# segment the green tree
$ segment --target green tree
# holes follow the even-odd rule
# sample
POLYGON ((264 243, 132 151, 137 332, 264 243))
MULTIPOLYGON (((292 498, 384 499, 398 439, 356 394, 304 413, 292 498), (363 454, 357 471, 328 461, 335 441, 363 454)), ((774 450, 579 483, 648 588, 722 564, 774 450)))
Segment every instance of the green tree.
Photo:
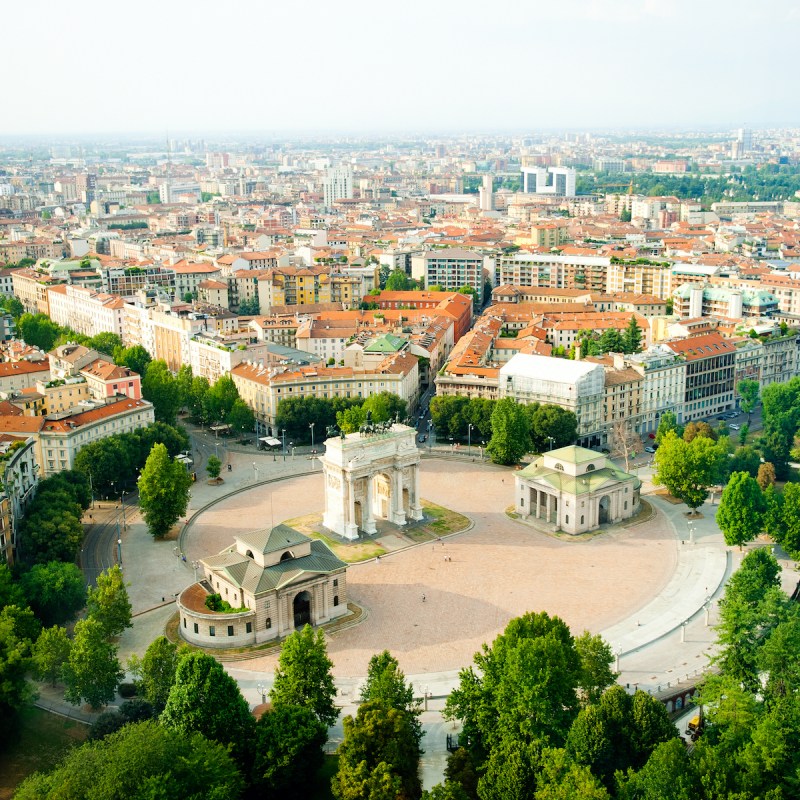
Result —
POLYGON ((111 638, 119 635, 127 628, 132 626, 132 610, 120 565, 115 565, 102 572, 97 578, 96 587, 89 587, 88 593, 87 606, 89 617, 100 623, 107 637, 111 638))
POLYGON ((618 797, 622 800, 695 800, 699 795, 699 777, 683 743, 676 737, 657 746, 646 763, 639 771, 629 770, 626 777, 618 776, 618 797))
POLYGON ((181 800, 185 798, 236 799, 242 795, 243 782, 237 767, 223 746, 209 741, 198 733, 178 733, 151 720, 127 725, 117 732, 103 739, 72 749, 58 767, 50 773, 37 773, 22 783, 15 796, 21 800, 38 800, 45 797, 66 800, 154 800, 181 800))
POLYGON ((238 311, 239 315, 245 316, 254 315, 260 315, 260 304, 257 296, 249 299, 246 298, 239 303, 238 311))
POLYGON ((716 482, 726 456, 711 439, 699 435, 689 443, 678 438, 674 431, 670 431, 665 437, 654 457, 657 471, 654 477, 654 483, 665 485, 673 496, 685 503, 693 511, 705 502, 708 496, 708 488, 716 482))
POLYGON ((32 637, 29 629, 33 620, 33 612, 13 605, 4 608, 0 613, 0 717, 5 721, 11 721, 17 713, 32 698, 32 690, 25 677, 31 662, 32 637))
POLYGON ((46 627, 69 621, 85 604, 87 595, 83 576, 80 570, 75 564, 57 561, 52 561, 45 564, 37 564, 22 576, 21 582, 28 600, 35 614, 46 627))
POLYGON ((206 415, 205 399, 210 389, 210 385, 208 379, 203 376, 195 376, 192 380, 188 403, 189 410, 193 421, 204 424, 209 421, 206 415))
POLYGON ((487 447, 487 452, 494 463, 508 465, 517 463, 530 449, 531 445, 527 415, 522 405, 510 398, 503 398, 497 402, 492 413, 491 421, 492 425, 492 437, 487 447))
POLYGON ((25 312, 18 320, 17 325, 18 331, 26 343, 47 352, 53 349, 60 332, 59 326, 51 320, 47 315, 39 313, 33 315, 25 312))
POLYGON ((336 422, 339 429, 347 433, 351 433, 358 432, 361 426, 365 423, 366 417, 366 412, 362 406, 356 405, 337 412, 336 422))
POLYGON ((607 328, 601 335, 598 343, 600 350, 604 353, 620 353, 625 352, 625 342, 621 333, 615 328, 607 328))
POLYGON ((756 450, 752 447, 745 445, 739 447, 735 450, 728 463, 731 473, 738 472, 744 472, 753 477, 757 476, 761 463, 760 456, 756 450))
POLYGON ((164 360, 155 360, 148 364, 142 380, 142 393, 145 399, 152 403, 156 420, 174 425, 176 421, 177 412, 181 402, 179 386, 164 360))
POLYGON ((57 502, 47 503, 37 502, 35 509, 26 514, 21 526, 20 536, 22 556, 28 564, 56 561, 73 561, 79 550, 85 533, 81 521, 82 512, 80 506, 71 500, 68 495, 61 495, 57 498, 50 493, 50 499, 57 502))
POLYGON ((675 431, 678 438, 682 438, 683 434, 683 429, 678 425, 676 416, 672 411, 667 411, 662 414, 656 434, 655 439, 656 445, 661 445, 668 432, 675 431))
POLYGON ((527 406, 524 408, 529 411, 531 446, 534 451, 539 453, 573 444, 577 436, 577 419, 575 413, 552 404, 539 405, 527 406))
POLYGON ((14 605, 24 608, 27 604, 24 592, 19 584, 15 582, 11 570, 6 563, 0 562, 0 611, 7 606, 14 605))
POLYGON ((214 657, 198 652, 192 652, 182 655, 177 665, 174 682, 169 692, 164 710, 160 719, 164 726, 184 736, 195 732, 200 733, 209 739, 230 747, 237 761, 241 764, 247 758, 254 725, 254 720, 236 682, 214 657))
POLYGON ((678 736, 678 732, 670 720, 663 703, 644 692, 638 691, 631 697, 622 686, 610 687, 602 696, 598 704, 589 706, 582 710, 571 727, 567 741, 567 751, 577 763, 587 766, 608 788, 612 788, 615 771, 641 768, 657 745, 678 736))
POLYGON ((642 331, 637 322, 635 316, 632 315, 628 324, 622 336, 623 352, 628 354, 637 353, 641 350, 642 331))
POLYGON ((492 749, 505 737, 515 740, 561 746, 579 707, 577 691, 581 668, 581 662, 568 627, 557 617, 543 613, 529 613, 512 620, 490 646, 485 645, 474 657, 475 668, 461 669, 458 686, 446 700, 445 719, 458 719, 462 721, 465 740, 477 763, 482 764, 492 749))
POLYGON ((54 687, 62 675, 64 666, 68 662, 71 650, 71 641, 67 636, 65 628, 54 626, 43 630, 34 644, 32 650, 32 661, 35 673, 39 679, 50 682, 54 687))
POLYGON ((183 464, 170 458, 164 444, 155 444, 138 480, 139 506, 150 533, 157 538, 163 537, 187 510, 191 477, 183 464))
POLYGON ((406 402, 397 395, 387 391, 372 395, 366 399, 362 405, 362 409, 365 413, 372 410, 372 418, 373 422, 380 422, 393 420, 397 418, 403 420, 406 415, 406 402))
POLYGON ((176 382, 178 387, 180 402, 179 409, 188 408, 191 398, 191 394, 193 378, 193 373, 191 365, 185 364, 180 367, 176 377, 176 382))
POLYGON ((336 695, 336 689, 331 672, 332 663, 328 657, 323 631, 319 630, 315 633, 311 625, 305 625, 303 629, 294 631, 283 643, 270 696, 273 705, 276 709, 284 706, 299 706, 311 709, 320 721, 329 727, 336 721, 339 713, 333 701, 336 695))
POLYGON ((764 532, 770 536, 774 541, 779 542, 784 538, 785 530, 783 512, 783 495, 777 491, 775 484, 768 484, 763 490, 765 502, 765 511, 763 519, 763 524, 764 532))
POLYGON ((24 307, 22 303, 18 298, 11 296, 5 296, 0 302, 0 306, 5 312, 11 314, 17 321, 24 313, 24 307))
POLYGON ((789 618, 779 623, 772 631, 757 654, 757 664, 760 674, 767 677, 764 687, 764 698, 770 705, 775 706, 783 702, 785 698, 795 697, 800 686, 800 660, 796 657, 800 649, 800 618, 792 605, 789 618))
POLYGON ((362 687, 360 698, 362 702, 376 701, 387 707, 397 709, 407 713, 419 748, 424 733, 420 721, 421 708, 418 701, 414 700, 412 685, 405 682, 405 677, 397 660, 385 650, 370 659, 366 681, 362 687))
POLYGON ((478 797, 482 800, 532 800, 535 789, 541 749, 539 743, 515 740, 512 736, 500 740, 491 750, 483 772, 478 781, 478 797))
POLYGON ((146 372, 147 367, 152 360, 150 353, 142 345, 134 345, 126 348, 122 347, 118 348, 114 353, 114 361, 118 365, 127 367, 142 377, 146 372))
POLYGON ((800 555, 800 484, 792 483, 786 485, 782 494, 782 534, 778 542, 794 560, 800 555))
POLYGON ((109 332, 101 332, 90 338, 90 347, 102 354, 112 357, 115 351, 122 346, 122 341, 119 335, 109 332))
POLYGON ((221 422, 226 421, 239 395, 238 390, 232 378, 228 375, 222 375, 210 388, 204 397, 204 408, 207 420, 211 422, 221 422))
POLYGON ((386 281, 385 287, 386 291, 407 291, 413 288, 413 282, 402 269, 396 269, 391 272, 386 281))
POLYGON ((750 431, 749 424, 745 422, 741 427, 739 431, 738 438, 740 445, 745 445, 750 431))
POLYGON ((324 757, 322 748, 327 740, 328 733, 325 726, 310 709, 302 707, 282 706, 262 715, 255 726, 254 747, 254 758, 251 784, 267 797, 302 800, 313 795, 313 784, 324 757))
POLYGON ((68 660, 63 669, 63 679, 66 687, 65 696, 67 701, 76 705, 85 700, 95 710, 114 699, 117 687, 124 675, 117 656, 117 648, 108 641, 105 629, 100 621, 90 618, 76 622, 74 637, 68 660))
POLYGON ((419 776, 419 751, 409 714, 372 700, 359 706, 355 719, 349 716, 344 718, 344 739, 339 748, 338 771, 332 782, 333 795, 339 800, 367 800, 373 797, 403 797, 412 800, 421 796, 421 788, 419 776), (381 777, 378 786, 389 784, 393 794, 375 793, 369 787, 376 777, 381 777))
POLYGON ((446 783, 458 785, 466 796, 467 800, 478 800, 478 778, 477 767, 472 754, 466 747, 460 747, 454 752, 449 754, 444 772, 446 783))
POLYGON ((698 422, 692 421, 685 426, 682 437, 685 442, 690 443, 697 437, 703 437, 711 439, 713 441, 717 441, 719 436, 715 430, 706 422, 700 421, 698 422))
POLYGON ((247 405, 245 401, 237 397, 232 406, 226 418, 226 422, 230 425, 233 432, 239 435, 247 433, 252 433, 255 429, 255 416, 253 410, 247 405))
POLYGON ((87 444, 76 454, 75 465, 76 470, 86 475, 91 475, 93 489, 99 497, 110 497, 115 491, 119 492, 134 470, 135 466, 132 462, 130 449, 126 446, 127 441, 120 436, 110 436, 87 444))
POLYGON ((733 472, 723 492, 716 515, 717 522, 724 535, 726 544, 730 546, 738 545, 741 551, 742 545, 753 540, 762 531, 764 514, 766 510, 766 505, 762 491, 755 479, 746 472, 733 472))
POLYGON ((207 459, 206 469, 208 476, 213 480, 218 479, 221 471, 222 463, 220 459, 216 456, 212 455, 207 459))
POLYGON ((748 424, 750 423, 752 412, 759 401, 760 385, 757 380, 749 379, 742 379, 736 384, 736 389, 740 397, 740 406, 743 413, 748 413, 748 424))
POLYGON ((162 635, 156 638, 148 647, 138 666, 141 690, 144 696, 159 713, 165 707, 170 691, 174 683, 178 662, 183 654, 183 650, 162 635))
POLYGON ((610 668, 615 659, 610 646, 599 634, 593 635, 586 630, 580 635, 574 639, 574 645, 580 659, 580 669, 578 681, 582 702, 584 705, 597 703, 605 690, 616 681, 618 674, 610 668))
POLYGON ((586 766, 580 765, 571 760, 564 749, 547 749, 543 751, 541 757, 541 766, 538 778, 538 787, 534 796, 535 800, 576 800, 609 800, 609 793, 586 766))

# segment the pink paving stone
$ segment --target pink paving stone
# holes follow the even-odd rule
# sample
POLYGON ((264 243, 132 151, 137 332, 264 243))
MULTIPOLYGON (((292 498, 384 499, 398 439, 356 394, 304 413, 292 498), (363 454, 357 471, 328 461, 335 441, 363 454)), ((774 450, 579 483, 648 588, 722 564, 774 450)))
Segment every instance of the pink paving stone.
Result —
MULTIPOLYGON (((384 649, 392 651, 407 674, 457 669, 470 663, 474 652, 500 632, 511 617, 530 611, 544 610, 562 617, 576 634, 586 629, 596 632, 634 614, 667 584, 677 562, 677 544, 670 525, 660 513, 646 523, 627 529, 619 528, 586 542, 565 541, 542 534, 507 517, 504 510, 513 503, 513 472, 500 468, 473 463, 426 460, 421 465, 422 497, 471 517, 475 522, 473 530, 444 540, 444 544, 425 544, 348 568, 349 598, 369 611, 367 621, 329 637, 329 652, 337 677, 364 676, 370 656, 384 649)), ((231 497, 201 515, 191 531, 186 548, 189 559, 217 552, 231 543, 234 534, 323 509, 322 474, 316 474, 258 488, 231 497)), ((237 663, 237 668, 272 671, 276 665, 277 655, 237 663)))

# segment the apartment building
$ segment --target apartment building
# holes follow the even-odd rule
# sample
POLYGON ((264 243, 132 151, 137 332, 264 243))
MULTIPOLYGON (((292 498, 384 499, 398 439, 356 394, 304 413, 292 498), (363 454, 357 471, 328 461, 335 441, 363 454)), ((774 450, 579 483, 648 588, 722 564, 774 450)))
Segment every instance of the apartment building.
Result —
POLYGON ((0 437, 0 480, 2 484, 0 491, 0 563, 12 565, 18 560, 20 544, 17 533, 19 525, 33 497, 39 480, 39 468, 35 458, 35 440, 31 437, 16 437, 3 433, 0 437))
POLYGON ((602 365, 583 361, 572 361, 535 355, 518 354, 500 368, 498 386, 500 399, 508 397, 522 403, 549 403, 559 406, 575 413, 578 425, 576 442, 582 447, 597 448, 603 443, 605 370, 602 365))
POLYGON ((188 344, 190 358, 188 362, 192 368, 194 376, 204 377, 212 384, 224 375, 228 375, 235 366, 245 361, 262 362, 269 361, 269 346, 267 342, 251 342, 252 335, 240 335, 228 336, 207 332, 191 336, 188 344))
POLYGON ((182 300, 187 296, 197 297, 199 293, 199 285, 203 280, 216 279, 221 273, 220 269, 206 262, 189 262, 182 260, 173 264, 165 266, 165 270, 174 273, 175 297, 182 300))
POLYGON ((406 352, 387 356, 377 365, 363 368, 315 366, 272 368, 250 363, 239 364, 231 370, 231 375, 243 400, 252 408, 258 421, 259 431, 274 434, 278 407, 281 400, 294 397, 307 397, 330 398, 334 397, 363 398, 386 391, 397 395, 406 402, 410 410, 417 405, 419 394, 418 359, 406 352))
POLYGON ((601 293, 606 291, 608 271, 611 261, 608 257, 588 255, 561 255, 561 254, 517 252, 497 259, 495 273, 495 285, 512 285, 522 287, 542 287, 578 289, 601 293))
POLYGON ((284 267, 273 269, 259 276, 258 283, 258 297, 260 307, 263 313, 269 313, 273 307, 311 305, 331 302, 329 276, 330 268, 324 265, 314 265, 306 267, 284 267))
POLYGON ((641 402, 639 411, 640 429, 642 433, 656 432, 663 413, 668 411, 675 414, 678 422, 683 424, 683 408, 686 392, 686 363, 683 357, 676 355, 674 351, 663 345, 655 345, 640 353, 626 356, 625 362, 642 375, 641 402))
POLYGON ((143 261, 138 263, 100 266, 98 270, 101 277, 103 290, 108 293, 124 297, 135 296, 137 292, 155 287, 161 287, 168 296, 175 297, 175 290, 176 276, 173 270, 151 262, 143 261))
POLYGON ((48 289, 67 282, 65 278, 49 276, 30 269, 19 269, 13 271, 12 279, 13 287, 13 293, 21 302, 26 312, 33 314, 40 313, 49 314, 49 296, 48 289))
POLYGON ((650 262, 644 263, 640 260, 631 262, 610 258, 607 269, 605 291, 609 294, 627 293, 651 295, 666 301, 671 295, 672 287, 672 277, 671 266, 670 262, 650 262))
POLYGON ((370 296, 370 301, 376 303, 381 310, 391 310, 412 309, 423 312, 422 322, 429 316, 440 315, 454 319, 454 340, 457 341, 471 329, 474 306, 472 296, 454 292, 414 291, 384 291, 377 295, 370 296))
POLYGON ((479 308, 483 306, 485 277, 484 268, 489 276, 494 267, 494 260, 472 251, 455 248, 448 248, 439 250, 427 251, 418 256, 412 256, 412 276, 416 279, 424 279, 425 287, 440 286, 449 291, 456 291, 463 286, 470 286, 475 292, 475 305, 479 308))
POLYGON ((769 316, 778 309, 779 299, 765 288, 732 289, 694 283, 687 283, 678 287, 673 294, 673 313, 679 317, 695 319, 704 316, 714 316, 726 319, 738 319, 769 316))
POLYGON ((21 392, 26 389, 34 387, 38 381, 50 381, 50 365, 48 361, 32 361, 20 360, 18 361, 8 361, 0 362, 0 394, 8 395, 21 392))
POLYGON ((684 421, 687 422, 730 410, 734 407, 735 346, 729 340, 725 340, 719 333, 714 332, 679 340, 672 340, 662 343, 676 355, 682 357, 686 363, 686 375, 684 401, 684 421))
POLYGON ((52 320, 62 326, 69 327, 78 333, 91 337, 103 332, 110 332, 122 337, 123 331, 123 316, 124 302, 119 296, 100 293, 82 287, 70 285, 59 285, 48 289, 49 316, 52 320))

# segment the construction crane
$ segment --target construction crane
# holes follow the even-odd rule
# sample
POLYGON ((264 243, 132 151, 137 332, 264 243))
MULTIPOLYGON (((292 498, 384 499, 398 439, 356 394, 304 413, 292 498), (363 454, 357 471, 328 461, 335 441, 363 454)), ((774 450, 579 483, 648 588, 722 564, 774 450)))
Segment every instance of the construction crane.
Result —
POLYGON ((634 183, 632 178, 629 183, 617 183, 599 184, 596 188, 599 190, 603 190, 611 188, 627 187, 628 191, 627 192, 628 195, 633 195, 634 191, 634 183))

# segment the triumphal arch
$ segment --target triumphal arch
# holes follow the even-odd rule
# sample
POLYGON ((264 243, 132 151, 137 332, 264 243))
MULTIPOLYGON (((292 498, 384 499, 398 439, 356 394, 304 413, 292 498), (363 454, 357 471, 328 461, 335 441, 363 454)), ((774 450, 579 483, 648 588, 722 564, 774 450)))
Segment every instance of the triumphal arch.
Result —
POLYGON ((416 443, 416 432, 414 428, 398 423, 378 423, 363 426, 359 433, 331 436, 325 441, 325 454, 321 459, 325 481, 325 507, 322 525, 349 540, 357 539, 360 531, 369 535, 377 533, 376 518, 384 519, 396 525, 403 526, 410 520, 423 519, 419 488, 419 469, 420 455, 416 443))

